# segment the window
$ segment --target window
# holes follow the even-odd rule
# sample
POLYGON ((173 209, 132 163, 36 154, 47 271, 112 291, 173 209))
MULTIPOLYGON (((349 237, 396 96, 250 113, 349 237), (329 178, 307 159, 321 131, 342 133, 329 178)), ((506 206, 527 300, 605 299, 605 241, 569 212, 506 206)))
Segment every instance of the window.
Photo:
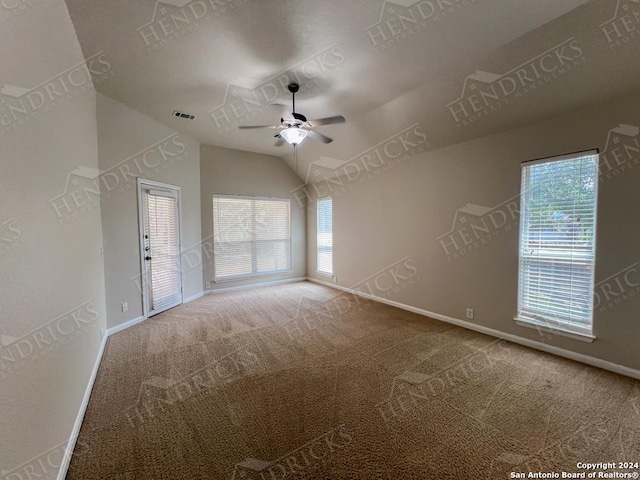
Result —
POLYGON ((597 150, 525 163, 522 169, 521 219, 520 225, 518 321, 591 337, 592 328, 598 167, 597 150))
POLYGON ((332 229, 332 198, 322 198, 317 200, 317 272, 332 275, 333 273, 333 252, 332 229))
POLYGON ((291 272, 291 264, 290 199, 280 199, 222 195, 213 195, 214 260, 215 280, 228 280, 253 276, 291 272))

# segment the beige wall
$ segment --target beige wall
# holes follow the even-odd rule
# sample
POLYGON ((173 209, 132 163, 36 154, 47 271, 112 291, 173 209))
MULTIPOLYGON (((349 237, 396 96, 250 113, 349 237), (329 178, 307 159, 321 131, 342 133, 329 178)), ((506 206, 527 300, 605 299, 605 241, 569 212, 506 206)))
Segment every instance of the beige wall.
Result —
MULTIPOLYGON (((70 436, 100 345, 100 331, 105 325, 104 274, 101 254, 102 240, 100 208, 89 206, 81 196, 71 199, 72 184, 65 190, 68 174, 81 167, 95 170, 98 166, 95 92, 86 71, 74 70, 72 86, 67 80, 72 68, 84 60, 63 0, 52 0, 47 2, 26 2, 11 12, 4 10, 0 36, 0 60, 3 84, 32 90, 21 97, 19 91, 1 93, 0 116, 0 245, 0 378, 0 469, 27 479, 24 469, 14 470, 25 462, 43 477, 55 478, 59 456, 70 436), (59 448, 52 466, 44 461, 46 472, 29 461, 55 447, 59 448), (9 112, 9 106, 25 109, 27 113, 9 112), (69 87, 65 95, 62 85, 69 87)), ((103 58, 105 71, 109 69, 107 60, 103 58)))
MULTIPOLYGON (((596 284, 628 267, 630 273, 596 286, 601 299, 594 315, 594 331, 597 338, 592 344, 554 335, 543 337, 535 330, 517 326, 513 320, 517 306, 518 242, 517 216, 510 213, 519 206, 520 162, 537 158, 598 147, 603 153, 609 130, 621 124, 640 126, 640 97, 622 99, 546 122, 412 157, 377 175, 352 172, 353 183, 343 178, 344 185, 320 183, 308 187, 310 198, 331 194, 334 198, 334 269, 338 285, 359 288, 404 304, 463 320, 466 307, 474 308, 476 324, 630 367, 640 369, 639 344, 640 289, 640 268, 632 267, 639 259, 640 154, 637 150, 638 136, 630 158, 618 145, 611 142, 604 157, 611 163, 602 166, 598 211, 596 284), (489 236, 474 236, 463 230, 465 224, 458 224, 452 233, 459 247, 470 244, 454 258, 455 247, 445 235, 447 251, 437 239, 451 230, 457 210, 471 204, 494 208, 497 228, 491 227, 489 236), (410 264, 399 269, 393 264, 407 257, 410 264)), ((307 215, 308 269, 310 276, 326 281, 326 277, 315 274, 315 202, 310 201, 307 215)))
POLYGON ((282 159, 253 153, 210 146, 201 145, 201 190, 203 251, 202 256, 204 268, 204 282, 210 282, 210 290, 277 281, 306 276, 306 255, 305 208, 300 207, 293 192, 300 182, 298 178, 282 159), (292 250, 292 274, 263 276, 247 280, 214 283, 213 256, 209 253, 212 249, 213 219, 212 197, 214 193, 221 194, 235 194, 287 198, 291 198, 292 250))
MULTIPOLYGON (((183 250, 198 244, 200 237, 200 218, 199 143, 178 133, 173 130, 106 96, 98 94, 97 110, 98 114, 99 160, 103 178, 102 222, 104 235, 106 294, 108 327, 114 327, 144 314, 140 287, 140 255, 137 186, 137 177, 182 187, 181 245, 183 250), (126 302, 129 310, 123 314, 121 304, 126 302)), ((183 294, 185 299, 202 292, 202 270, 196 266, 188 271, 184 277, 183 294)))

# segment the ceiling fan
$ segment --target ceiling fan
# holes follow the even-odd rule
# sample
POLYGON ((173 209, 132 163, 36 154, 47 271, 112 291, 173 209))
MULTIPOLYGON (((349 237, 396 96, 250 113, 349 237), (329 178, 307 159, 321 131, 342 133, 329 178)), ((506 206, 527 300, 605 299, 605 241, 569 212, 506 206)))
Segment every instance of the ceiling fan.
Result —
POLYGON ((307 136, 323 143, 330 143, 334 140, 312 129, 320 126, 343 123, 345 122, 344 116, 335 116, 312 120, 307 120, 306 116, 295 112, 295 95, 299 90, 300 86, 296 83, 289 83, 288 90, 292 93, 293 103, 292 113, 284 113, 280 125, 255 125, 239 126, 240 129, 253 129, 262 128, 275 129, 280 131, 274 136, 277 140, 275 145, 280 146, 284 144, 283 140, 295 147, 301 143, 307 136))

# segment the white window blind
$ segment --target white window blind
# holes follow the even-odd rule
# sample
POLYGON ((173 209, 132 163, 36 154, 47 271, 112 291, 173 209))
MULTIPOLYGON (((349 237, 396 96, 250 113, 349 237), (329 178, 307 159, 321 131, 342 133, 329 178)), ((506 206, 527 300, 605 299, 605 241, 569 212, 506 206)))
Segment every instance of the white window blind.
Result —
POLYGON ((519 262, 519 293, 518 320, 591 336, 592 328, 598 170, 598 156, 596 150, 546 160, 523 163, 522 183, 519 262))
POLYGON ((245 277, 290 272, 291 266, 290 200, 269 198, 214 195, 213 200, 214 258, 215 280, 227 280, 245 277))
POLYGON ((146 228, 146 252, 152 259, 146 263, 150 297, 150 312, 157 313, 181 303, 181 279, 179 233, 178 200, 177 196, 169 192, 150 190, 145 190, 144 196, 146 228))
POLYGON ((322 198, 317 200, 317 272, 333 275, 333 250, 332 227, 332 198, 322 198))

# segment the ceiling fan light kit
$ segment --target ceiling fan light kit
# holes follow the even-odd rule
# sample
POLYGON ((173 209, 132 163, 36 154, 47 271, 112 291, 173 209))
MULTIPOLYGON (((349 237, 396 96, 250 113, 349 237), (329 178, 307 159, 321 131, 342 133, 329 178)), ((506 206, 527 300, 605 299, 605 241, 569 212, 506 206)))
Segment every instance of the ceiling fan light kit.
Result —
POLYGON ((256 125, 240 126, 239 129, 269 128, 281 130, 274 137, 278 139, 275 146, 281 145, 283 140, 295 147, 303 142, 307 136, 323 143, 330 143, 334 140, 313 130, 315 128, 319 126, 342 123, 346 122, 343 116, 336 116, 312 120, 307 120, 306 116, 295 112, 295 95, 298 91, 300 87, 295 83, 290 83, 288 89, 292 95, 292 114, 286 114, 280 119, 281 123, 275 126, 263 125, 256 125))
POLYGON ((283 130, 280 135, 286 142, 293 146, 299 145, 307 136, 309 132, 307 130, 297 127, 292 126, 283 130))

